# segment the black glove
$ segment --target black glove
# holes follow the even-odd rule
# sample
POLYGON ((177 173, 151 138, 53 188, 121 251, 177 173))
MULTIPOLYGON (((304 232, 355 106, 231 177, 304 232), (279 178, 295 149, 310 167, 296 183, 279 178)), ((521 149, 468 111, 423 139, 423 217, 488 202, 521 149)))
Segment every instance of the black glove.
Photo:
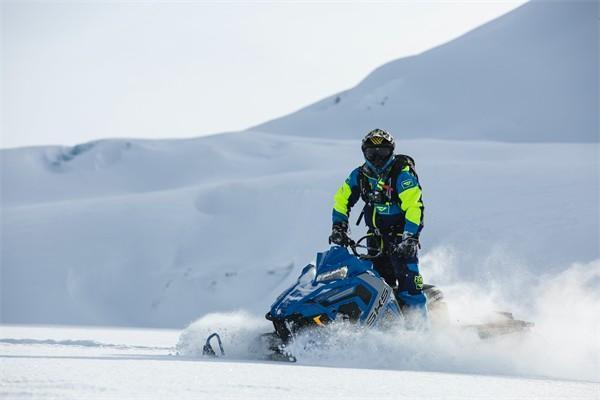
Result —
POLYGON ((336 244, 342 246, 347 246, 349 243, 349 238, 347 234, 348 228, 348 224, 345 222, 335 222, 332 228, 332 232, 329 238, 329 244, 336 244))
POLYGON ((412 233, 408 232, 404 232, 402 237, 402 241, 394 248, 394 253, 401 257, 406 259, 413 258, 416 256, 419 246, 419 242, 417 237, 415 237, 412 233))

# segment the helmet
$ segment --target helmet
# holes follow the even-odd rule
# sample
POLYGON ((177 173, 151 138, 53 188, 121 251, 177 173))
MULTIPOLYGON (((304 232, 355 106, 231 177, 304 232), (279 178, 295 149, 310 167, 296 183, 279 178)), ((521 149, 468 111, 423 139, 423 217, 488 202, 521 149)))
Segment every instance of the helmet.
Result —
POLYGON ((368 163, 379 169, 383 168, 390 160, 393 156, 395 146, 394 139, 389 133, 381 129, 374 129, 367 134, 363 139, 361 148, 368 163))

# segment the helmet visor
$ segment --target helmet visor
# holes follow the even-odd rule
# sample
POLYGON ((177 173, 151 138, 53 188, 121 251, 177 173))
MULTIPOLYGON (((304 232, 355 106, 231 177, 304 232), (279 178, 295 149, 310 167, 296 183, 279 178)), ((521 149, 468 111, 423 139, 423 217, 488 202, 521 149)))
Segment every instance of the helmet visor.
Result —
POLYGON ((368 147, 364 149, 364 154, 365 158, 375 166, 379 168, 384 166, 391 156, 394 150, 390 147, 368 147))

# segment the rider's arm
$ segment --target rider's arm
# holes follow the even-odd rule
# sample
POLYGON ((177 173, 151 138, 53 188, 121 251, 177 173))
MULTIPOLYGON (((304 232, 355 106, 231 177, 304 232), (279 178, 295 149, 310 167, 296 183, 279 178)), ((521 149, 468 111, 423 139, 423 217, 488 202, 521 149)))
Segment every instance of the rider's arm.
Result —
POLYGON ((349 176, 338 190, 334 196, 334 205, 332 215, 333 223, 340 222, 348 222, 349 213, 351 209, 358 200, 360 196, 360 192, 358 180, 359 172, 359 167, 358 169, 353 170, 349 176))
POLYGON ((422 221, 422 212, 423 208, 422 197, 422 192, 416 177, 411 173, 409 167, 405 167, 399 175, 397 182, 401 209, 405 212, 405 222, 404 231, 416 234, 422 221))

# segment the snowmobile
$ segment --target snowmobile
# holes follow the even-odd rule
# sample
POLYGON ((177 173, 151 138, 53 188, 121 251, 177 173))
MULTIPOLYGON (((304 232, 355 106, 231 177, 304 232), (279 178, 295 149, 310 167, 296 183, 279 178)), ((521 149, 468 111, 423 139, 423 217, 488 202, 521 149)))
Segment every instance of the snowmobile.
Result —
MULTIPOLYGON (((356 242, 350 240, 347 247, 334 245, 328 250, 317 254, 316 263, 305 266, 296 282, 276 298, 265 318, 273 323, 274 332, 261 335, 258 346, 267 349, 267 359, 279 361, 295 361, 295 357, 286 350, 289 343, 300 333, 311 329, 317 329, 334 321, 348 321, 369 327, 384 328, 405 319, 404 308, 395 295, 394 289, 386 283, 373 267, 372 260, 382 255, 381 250, 370 248, 362 244, 369 236, 364 236, 356 242)), ((528 322, 515 320, 510 313, 499 313, 501 321, 479 325, 469 325, 464 327, 476 330, 481 338, 485 338, 526 329, 533 325, 528 322)), ((435 319, 437 323, 448 319, 447 308, 442 291, 433 285, 425 284, 422 289, 426 297, 430 319, 435 319)), ((217 338, 221 355, 225 354, 218 334, 214 333, 206 340, 203 353, 210 356, 217 356, 211 344, 211 339, 217 338)))

